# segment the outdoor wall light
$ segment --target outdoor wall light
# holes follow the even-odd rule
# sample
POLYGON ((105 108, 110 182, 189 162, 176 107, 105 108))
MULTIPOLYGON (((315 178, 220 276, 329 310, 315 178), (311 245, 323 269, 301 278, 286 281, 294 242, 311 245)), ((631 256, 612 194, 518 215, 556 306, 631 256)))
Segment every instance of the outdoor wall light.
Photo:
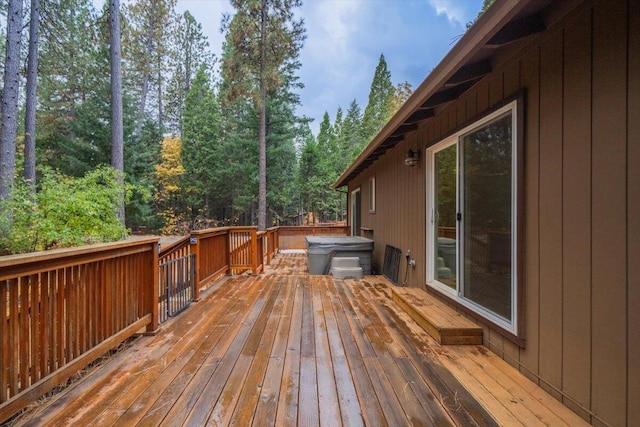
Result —
POLYGON ((418 150, 414 151, 410 149, 409 149, 407 153, 407 155, 404 161, 404 165, 411 167, 415 166, 418 162, 420 158, 420 151, 418 150))

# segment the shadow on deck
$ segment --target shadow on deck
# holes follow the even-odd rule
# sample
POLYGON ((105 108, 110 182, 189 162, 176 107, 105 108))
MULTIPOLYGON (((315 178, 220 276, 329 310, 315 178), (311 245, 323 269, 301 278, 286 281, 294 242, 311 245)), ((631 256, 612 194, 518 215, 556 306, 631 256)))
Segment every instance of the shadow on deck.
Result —
POLYGON ((305 255, 280 254, 262 275, 225 277, 201 295, 201 300, 177 317, 164 324, 158 335, 140 337, 126 350, 110 359, 107 363, 19 422, 28 425, 322 425, 326 426, 477 425, 577 425, 584 422, 481 346, 461 347, 441 347, 392 301, 389 282, 379 276, 367 276, 362 280, 335 280, 330 276, 307 276, 305 255))

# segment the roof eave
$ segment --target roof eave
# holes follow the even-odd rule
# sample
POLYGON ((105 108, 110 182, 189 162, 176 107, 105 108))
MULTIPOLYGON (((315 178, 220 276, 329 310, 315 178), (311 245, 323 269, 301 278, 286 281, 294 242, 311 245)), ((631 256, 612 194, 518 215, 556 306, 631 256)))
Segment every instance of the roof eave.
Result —
POLYGON ((526 5, 535 0, 496 0, 494 4, 476 21, 445 56, 408 99, 398 110, 381 130, 363 150, 353 163, 339 178, 332 187, 336 189, 348 184, 350 175, 388 138, 417 110, 451 78, 453 74, 466 64, 495 34, 515 17, 526 5))

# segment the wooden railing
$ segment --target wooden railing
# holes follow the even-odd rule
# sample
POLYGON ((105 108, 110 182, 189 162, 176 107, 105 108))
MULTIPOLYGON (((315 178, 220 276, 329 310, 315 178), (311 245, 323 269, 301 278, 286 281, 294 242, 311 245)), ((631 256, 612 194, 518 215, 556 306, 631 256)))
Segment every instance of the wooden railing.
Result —
POLYGON ((158 323, 158 239, 137 240, 5 257, 0 259, 0 423, 129 337, 145 329, 149 332, 156 331, 158 323))
POLYGON ((156 331, 160 320, 159 306, 168 313, 166 293, 167 280, 160 280, 159 272, 186 283, 185 275, 194 276, 193 299, 198 300, 200 291, 225 274, 235 274, 250 271, 254 274, 260 273, 280 249, 304 248, 304 235, 349 235, 349 228, 342 226, 310 226, 306 227, 274 227, 259 233, 256 227, 225 227, 198 231, 160 249, 157 238, 134 240, 0 258, 0 423, 89 364, 102 355, 136 333, 156 331), (166 266, 183 261, 186 268, 167 271, 166 266))
POLYGON ((266 257, 266 262, 268 266, 273 258, 277 253, 279 249, 279 227, 272 227, 267 230, 267 237, 266 235, 267 242, 265 246, 265 252, 264 256, 266 257))
POLYGON ((191 242, 194 246, 193 253, 194 251, 196 259, 195 280, 196 286, 195 295, 195 299, 199 299, 199 294, 201 290, 217 279, 225 275, 231 269, 231 241, 229 235, 231 231, 231 227, 216 228, 191 232, 191 242))

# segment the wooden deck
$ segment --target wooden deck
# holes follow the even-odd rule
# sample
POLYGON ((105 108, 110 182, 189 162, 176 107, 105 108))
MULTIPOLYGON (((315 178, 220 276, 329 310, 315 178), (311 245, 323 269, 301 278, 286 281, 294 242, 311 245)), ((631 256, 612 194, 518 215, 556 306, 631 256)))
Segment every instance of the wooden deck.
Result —
POLYGON ((264 274, 236 276, 219 281, 186 311, 163 325, 160 334, 138 338, 135 343, 49 402, 18 421, 17 425, 144 425, 233 425, 237 426, 310 425, 334 426, 471 425, 580 425, 583 421, 481 346, 440 347, 391 299, 389 283, 380 277, 368 276, 363 280, 334 280, 329 276, 306 276, 305 255, 279 255, 264 274))

